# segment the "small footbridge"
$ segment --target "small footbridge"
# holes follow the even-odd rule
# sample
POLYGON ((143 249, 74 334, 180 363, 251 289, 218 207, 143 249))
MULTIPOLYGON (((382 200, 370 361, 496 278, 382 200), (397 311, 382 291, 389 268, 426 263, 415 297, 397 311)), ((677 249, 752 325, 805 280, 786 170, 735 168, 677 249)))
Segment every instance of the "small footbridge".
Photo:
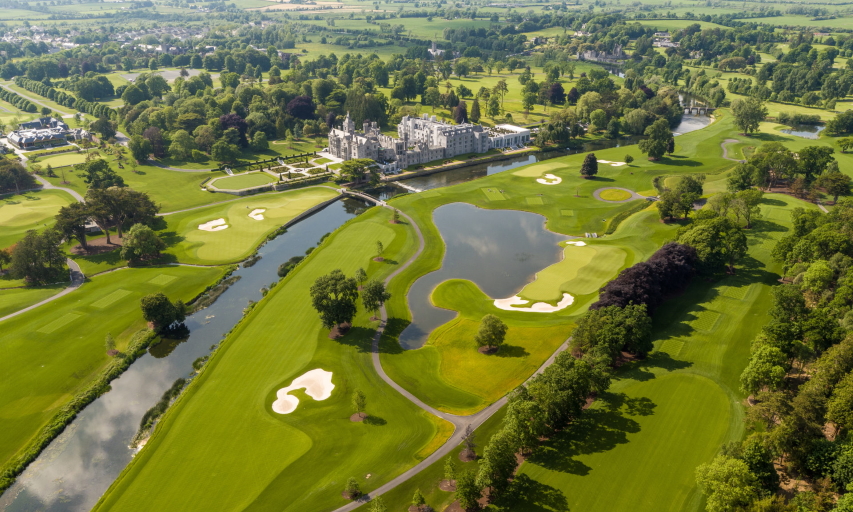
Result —
POLYGON ((689 114, 697 114, 701 115, 705 114, 710 115, 710 113, 716 110, 716 109, 712 107, 696 106, 691 106, 686 108, 685 106, 684 113, 689 114))
POLYGON ((379 199, 366 193, 354 190, 348 189, 340 189, 340 193, 346 195, 358 198, 374 204, 378 206, 387 206, 386 202, 379 199))

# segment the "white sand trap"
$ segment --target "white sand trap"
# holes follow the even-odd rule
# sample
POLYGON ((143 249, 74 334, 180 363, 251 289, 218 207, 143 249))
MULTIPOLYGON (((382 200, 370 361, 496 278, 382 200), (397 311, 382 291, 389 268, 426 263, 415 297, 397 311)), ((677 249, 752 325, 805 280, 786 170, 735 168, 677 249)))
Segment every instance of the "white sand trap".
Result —
POLYGON ((567 241, 566 243, 567 245, 580 246, 586 246, 587 244, 583 241, 567 241))
POLYGON ((263 213, 267 210, 265 209, 253 209, 248 215, 249 217, 254 219, 257 220, 264 220, 264 218, 263 213))
POLYGON ((564 293, 561 301, 555 306, 542 302, 535 303, 528 307, 521 308, 516 306, 526 305, 530 302, 523 299, 518 296, 514 296, 506 299, 495 299, 494 304, 497 308, 508 311, 536 312, 541 313, 547 313, 559 311, 571 305, 575 298, 568 293, 564 293))
POLYGON ((541 184, 548 185, 555 185, 561 183, 562 179, 559 177, 552 174, 545 174, 544 178, 538 178, 536 181, 541 184))
POLYGON ((200 230, 208 231, 212 232, 226 229, 229 227, 224 219, 220 217, 220 219, 213 220, 198 226, 200 230))
POLYGON ((289 394, 293 390, 304 388, 307 395, 317 401, 321 401, 329 398, 335 386, 332 382, 332 372, 328 372, 321 369, 314 369, 294 379, 290 386, 278 390, 276 394, 277 398, 272 405, 273 411, 279 414, 288 414, 294 411, 299 403, 299 399, 289 394))
POLYGON ((606 164, 610 164, 610 165, 615 167, 616 166, 626 165, 626 162, 619 162, 604 160, 597 160, 598 163, 606 164))

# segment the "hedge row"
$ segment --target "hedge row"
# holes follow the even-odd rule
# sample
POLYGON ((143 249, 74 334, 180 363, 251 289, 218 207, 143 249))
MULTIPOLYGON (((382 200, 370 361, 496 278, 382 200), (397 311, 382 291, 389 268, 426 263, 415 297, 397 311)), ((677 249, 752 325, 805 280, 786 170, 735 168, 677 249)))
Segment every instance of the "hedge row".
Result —
POLYGON ((0 471, 0 494, 9 488, 14 482, 17 476, 21 474, 57 436, 59 436, 85 407, 110 389, 110 382, 121 375, 136 359, 143 355, 151 343, 158 335, 154 332, 146 329, 138 332, 134 335, 127 349, 127 353, 113 359, 94 381, 65 405, 60 410, 41 430, 36 437, 23 451, 4 465, 0 471))
POLYGON ((37 112, 37 106, 25 98, 21 97, 16 93, 0 87, 0 99, 1 99, 11 104, 21 110, 25 112, 33 113, 37 112))
POLYGON ((24 77, 18 77, 15 81, 16 85, 34 93, 49 99, 63 106, 98 117, 118 118, 118 112, 104 104, 96 102, 92 102, 78 98, 71 94, 56 89, 40 82, 28 79, 24 77))

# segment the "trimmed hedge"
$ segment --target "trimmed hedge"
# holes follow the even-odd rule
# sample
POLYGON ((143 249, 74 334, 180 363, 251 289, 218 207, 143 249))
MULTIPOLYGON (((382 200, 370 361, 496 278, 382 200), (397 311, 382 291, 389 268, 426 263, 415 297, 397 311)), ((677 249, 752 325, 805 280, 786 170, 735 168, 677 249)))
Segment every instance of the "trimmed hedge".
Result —
POLYGON ((0 471, 0 494, 9 488, 14 482, 17 476, 21 474, 57 436, 59 436, 84 408, 100 396, 110 390, 110 382, 121 375, 136 359, 143 355, 153 340, 158 337, 156 333, 145 328, 134 335, 127 349, 127 353, 123 356, 114 358, 103 370, 98 377, 61 409, 41 430, 23 451, 4 465, 0 471))

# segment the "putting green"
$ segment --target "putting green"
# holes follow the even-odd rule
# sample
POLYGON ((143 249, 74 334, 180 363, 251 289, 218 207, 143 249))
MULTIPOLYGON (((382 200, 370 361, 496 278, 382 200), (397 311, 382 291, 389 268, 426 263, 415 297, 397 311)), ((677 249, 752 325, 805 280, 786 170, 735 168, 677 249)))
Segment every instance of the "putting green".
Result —
MULTIPOLYGON (((139 310, 139 300, 146 294, 163 291, 172 299, 190 300, 223 273, 221 268, 175 267, 156 268, 128 269, 93 277, 79 289, 52 302, 4 321, 0 326, 4 335, 0 341, 0 373, 5 377, 0 382, 0 414, 4 427, 0 442, 0 464, 4 464, 25 447, 41 428, 78 392, 85 387, 109 360, 104 345, 105 334, 112 333, 121 351, 134 333, 146 326, 139 310), (163 287, 148 282, 159 273, 176 277, 171 286, 163 287), (112 303, 108 307, 98 306, 107 299, 112 303)), ((11 296, 21 296, 17 290, 8 290, 0 294, 0 305, 7 292, 13 292, 11 296)))
POLYGON ((545 301, 557 301, 562 298, 563 293, 569 293, 575 296, 584 295, 596 292, 602 284, 610 280, 623 265, 627 255, 625 251, 617 247, 600 244, 581 246, 568 244, 564 250, 564 255, 561 261, 540 271, 533 282, 525 286, 519 294, 523 298, 534 302, 545 301))
POLYGON ((0 249, 11 246, 25 236, 27 230, 34 229, 41 229, 52 226, 55 222, 54 216, 58 213, 59 209, 72 203, 73 199, 65 192, 53 190, 30 191, 20 195, 7 195, 0 197, 0 249))
MULTIPOLYGON (((750 343, 768 319, 772 298, 771 292, 781 266, 772 260, 769 248, 790 229, 790 219, 781 220, 761 219, 747 232, 750 258, 757 263, 751 268, 739 268, 736 275, 723 277, 712 283, 696 279, 684 294, 660 307, 654 318, 655 352, 643 361, 627 364, 617 372, 610 392, 604 395, 577 426, 557 435, 523 465, 519 473, 534 480, 530 487, 546 490, 548 494, 565 500, 566 508, 595 512, 616 510, 659 511, 699 510, 702 502, 693 477, 696 466, 713 458, 723 443, 741 438, 744 430, 739 377, 748 360, 750 343)), ((762 203, 762 212, 774 208, 789 214, 794 207, 817 208, 811 204, 786 196, 768 193, 762 203)), ((541 510, 538 496, 520 496, 511 510, 528 511, 541 510)))
POLYGON ((424 449, 441 443, 448 432, 396 391, 387 387, 373 370, 369 349, 375 324, 368 321, 369 314, 361 311, 348 335, 338 341, 329 339, 308 299, 308 291, 316 278, 338 267, 350 275, 363 266, 371 278, 385 278, 397 265, 373 260, 376 240, 383 242, 387 261, 405 261, 415 250, 415 237, 410 225, 390 223, 391 213, 388 209, 371 209, 332 234, 293 272, 274 288, 227 338, 209 364, 159 424, 153 437, 102 499, 96 510, 176 509, 185 511, 246 509, 296 511, 330 510, 346 504, 340 493, 348 477, 356 477, 364 491, 376 488, 417 462, 424 449), (294 378, 316 367, 332 373, 333 390, 328 400, 316 401, 297 391, 300 404, 292 414, 276 415, 271 408, 277 390, 290 384, 294 378), (351 423, 351 396, 355 389, 366 393, 370 422, 351 423))
POLYGON ((612 201, 622 201, 630 199, 632 196, 632 194, 626 191, 617 189, 607 189, 602 191, 599 195, 603 200, 612 201))
POLYGON ((546 173, 553 173, 553 171, 565 170, 569 169, 567 165, 562 159, 553 159, 555 160, 529 165, 511 173, 516 176, 537 178, 546 173))
POLYGON ((212 181, 210 185, 216 188, 227 190, 239 190, 264 185, 278 181, 277 179, 264 172, 251 172, 222 178, 218 178, 212 181))
POLYGON ((502 201, 508 199, 508 196, 500 190, 496 188, 481 188, 481 190, 485 196, 487 201, 502 201))
POLYGON ((168 227, 159 234, 168 242, 175 241, 165 252, 176 256, 183 263, 214 264, 237 262, 249 256, 267 235, 309 208, 335 197, 339 194, 329 187, 308 187, 280 193, 253 196, 230 202, 166 216, 168 227), (224 219, 229 228, 219 231, 206 231, 199 229, 200 225, 220 218, 224 219), (248 215, 257 209, 263 209, 261 221, 248 215))

